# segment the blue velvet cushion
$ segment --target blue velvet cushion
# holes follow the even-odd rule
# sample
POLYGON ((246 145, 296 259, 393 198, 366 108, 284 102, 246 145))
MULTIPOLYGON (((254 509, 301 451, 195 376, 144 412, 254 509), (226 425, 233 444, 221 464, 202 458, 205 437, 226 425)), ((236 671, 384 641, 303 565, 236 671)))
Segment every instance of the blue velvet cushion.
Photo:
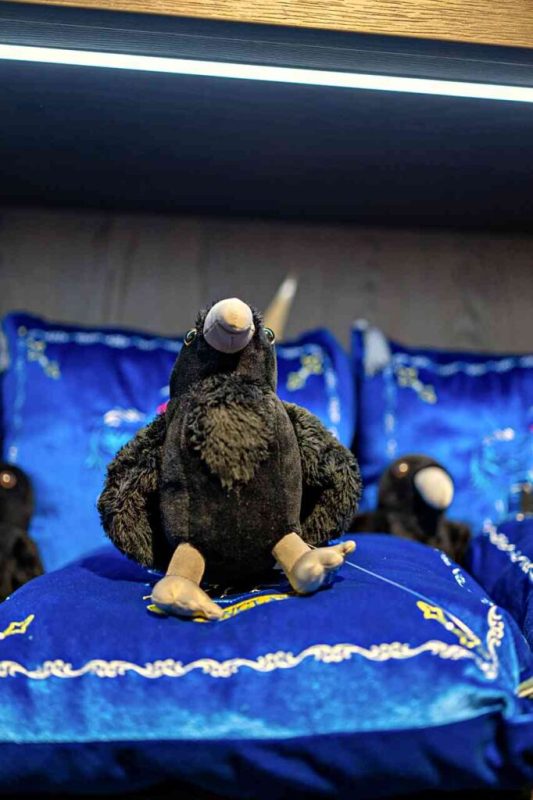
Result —
POLYGON ((425 453, 441 462, 453 476, 456 489, 455 498, 449 513, 450 517, 469 522, 477 531, 486 519, 496 523, 508 514, 513 484, 533 479, 533 355, 515 356, 490 356, 406 347, 389 340, 378 330, 362 326, 354 327, 352 343, 353 360, 357 389, 357 452, 365 485, 362 508, 375 507, 379 476, 391 460, 408 453, 425 453))
POLYGON ((330 588, 305 598, 293 596, 281 579, 248 593, 217 599, 226 612, 222 621, 214 623, 179 620, 151 610, 150 593, 157 576, 137 567, 109 547, 26 585, 0 607, 0 792, 125 790, 147 787, 165 779, 188 781, 214 791, 253 798, 342 797, 374 798, 438 788, 518 786, 533 779, 533 703, 518 696, 520 683, 531 676, 531 653, 512 618, 491 602, 476 582, 435 550, 389 536, 360 536, 353 561, 360 569, 345 565, 330 588))
MULTIPOLYGON (((53 323, 19 313, 8 315, 3 322, 9 364, 2 380, 2 400, 4 420, 4 456, 29 472, 35 486, 37 504, 31 532, 38 544, 47 570, 56 568, 81 555, 104 541, 96 509, 96 500, 102 487, 106 465, 120 447, 154 417, 157 409, 167 398, 170 371, 181 346, 181 338, 164 338, 132 331, 88 329, 53 323)), ((353 433, 353 384, 348 359, 337 342, 327 331, 320 330, 303 335, 298 341, 278 346, 279 392, 281 397, 309 407, 343 443, 349 443, 353 433)))
POLYGON ((491 523, 485 525, 482 532, 472 543, 467 556, 467 568, 488 593, 494 601, 511 613, 520 626, 531 647, 533 648, 533 516, 517 515, 516 519, 509 519, 497 526, 491 523))

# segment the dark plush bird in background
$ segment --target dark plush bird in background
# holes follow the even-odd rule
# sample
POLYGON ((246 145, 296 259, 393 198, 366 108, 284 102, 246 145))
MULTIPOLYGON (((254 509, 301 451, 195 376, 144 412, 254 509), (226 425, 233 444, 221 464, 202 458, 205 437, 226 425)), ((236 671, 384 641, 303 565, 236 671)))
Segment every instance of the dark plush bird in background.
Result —
POLYGON ((29 478, 21 469, 7 463, 0 462, 0 601, 4 600, 18 588, 29 580, 42 574, 43 570, 37 547, 27 533, 33 509, 33 493, 29 478))
POLYGON ((467 525, 447 519, 445 513, 453 500, 454 488, 451 476, 440 463, 424 455, 407 455, 398 459, 387 468, 380 479, 378 495, 378 508, 374 511, 356 515, 350 526, 351 532, 375 532, 388 533, 418 541, 441 550, 460 564, 470 540, 470 530, 467 525))
POLYGON ((296 591, 303 594, 317 590, 355 547, 352 541, 328 547, 317 547, 340 533, 352 517, 360 494, 359 471, 354 457, 306 409, 280 401, 276 394, 276 360, 273 332, 263 324, 260 314, 235 297, 219 302, 199 314, 195 327, 187 334, 171 375, 168 408, 120 451, 110 465, 99 508, 105 531, 120 550, 145 566, 163 569, 167 574, 154 586, 152 598, 160 607, 175 614, 218 618, 222 611, 199 586, 205 573, 208 581, 229 586, 257 579, 278 562, 296 591))

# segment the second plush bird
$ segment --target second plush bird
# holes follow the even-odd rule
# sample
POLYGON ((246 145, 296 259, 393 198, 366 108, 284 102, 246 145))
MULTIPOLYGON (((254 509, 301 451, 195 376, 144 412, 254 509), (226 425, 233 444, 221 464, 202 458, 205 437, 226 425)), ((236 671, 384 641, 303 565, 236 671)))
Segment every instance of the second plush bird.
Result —
POLYGON ((448 519, 445 513, 453 501, 454 487, 450 474, 440 463, 423 454, 412 454, 396 459, 383 473, 380 479, 377 510, 356 515, 350 526, 351 532, 371 532, 388 533, 423 543, 441 550, 459 563, 463 560, 470 538, 470 530, 467 525, 448 519))

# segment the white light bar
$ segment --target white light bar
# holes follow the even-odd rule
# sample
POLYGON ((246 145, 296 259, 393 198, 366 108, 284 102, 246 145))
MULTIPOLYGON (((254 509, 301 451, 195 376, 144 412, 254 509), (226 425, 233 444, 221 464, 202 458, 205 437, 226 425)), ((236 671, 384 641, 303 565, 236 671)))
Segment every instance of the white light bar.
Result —
POLYGON ((533 87, 402 77, 299 68, 295 68, 160 57, 41 47, 0 44, 0 59, 22 61, 132 70, 188 75, 277 82, 283 83, 412 93, 522 102, 533 102, 533 87))

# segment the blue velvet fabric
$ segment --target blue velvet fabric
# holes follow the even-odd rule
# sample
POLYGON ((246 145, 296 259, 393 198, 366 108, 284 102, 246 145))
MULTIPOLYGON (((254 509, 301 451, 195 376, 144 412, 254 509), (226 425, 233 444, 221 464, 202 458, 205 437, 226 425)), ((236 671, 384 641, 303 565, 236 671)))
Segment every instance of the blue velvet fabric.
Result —
POLYGON ((157 577, 128 561, 109 547, 25 585, 0 607, 0 792, 125 790, 146 787, 164 779, 186 780, 214 791, 253 798, 345 797, 374 798, 439 788, 520 786, 533 778, 533 704, 516 696, 518 683, 531 675, 531 652, 511 617, 494 605, 475 581, 435 550, 389 536, 361 535, 352 560, 359 570, 345 564, 332 586, 310 597, 294 597, 280 578, 249 593, 217 599, 226 612, 222 621, 213 623, 180 620, 150 611, 150 590, 157 577))
MULTIPOLYGON (((2 391, 5 442, 4 456, 27 471, 33 480, 36 493, 36 512, 30 530, 39 547, 46 569, 54 569, 89 551, 104 541, 96 509, 96 501, 103 484, 106 465, 121 446, 154 417, 157 409, 168 397, 168 382, 172 366, 181 346, 181 338, 164 338, 132 331, 87 329, 48 322, 22 314, 9 314, 3 322, 9 365, 3 376, 2 391)), ((304 335, 297 341, 278 346, 279 393, 282 398, 306 406, 344 443, 349 444, 353 434, 353 382, 348 358, 336 340, 327 331, 319 330, 304 335)))
POLYGON ((481 534, 473 541, 467 555, 467 567, 471 573, 496 603, 511 613, 518 623, 533 650, 533 516, 519 515, 498 525, 486 523, 481 534))
POLYGON ((363 477, 364 491, 361 508, 370 509, 375 507, 379 477, 390 461, 408 453, 424 453, 438 460, 450 471, 455 483, 455 499, 449 511, 449 517, 468 522, 476 532, 485 520, 497 522, 509 515, 513 500, 513 485, 533 479, 533 356, 486 356, 437 350, 409 348, 384 338, 376 343, 376 336, 356 327, 353 332, 352 351, 357 390, 357 453, 363 477), (377 354, 368 353, 372 345, 377 354))

